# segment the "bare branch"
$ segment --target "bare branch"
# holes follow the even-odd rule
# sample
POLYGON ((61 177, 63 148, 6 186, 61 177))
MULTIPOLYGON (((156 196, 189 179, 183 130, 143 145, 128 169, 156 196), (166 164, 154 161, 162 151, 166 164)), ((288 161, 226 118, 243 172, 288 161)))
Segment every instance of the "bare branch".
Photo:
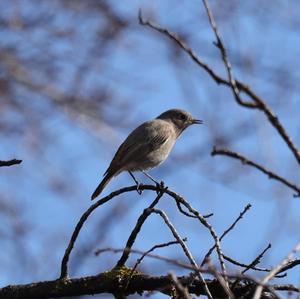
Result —
MULTIPOLYGON (((83 225, 92 212, 98 207, 119 195, 123 193, 129 192, 136 191, 137 186, 133 184, 133 186, 122 188, 113 192, 105 197, 99 200, 88 208, 83 214, 77 224, 72 234, 71 238, 67 247, 65 251, 64 256, 61 263, 61 273, 60 278, 68 278, 68 263, 71 252, 74 246, 76 240, 83 225)), ((159 192, 157 199, 161 193, 165 193, 172 197, 177 201, 180 201, 184 206, 188 207, 189 211, 196 215, 199 220, 206 224, 204 225, 214 232, 212 234, 216 235, 212 228, 207 222, 204 217, 199 214, 199 212, 195 211, 183 198, 174 192, 166 188, 162 190, 160 186, 150 185, 140 185, 139 188, 141 190, 150 190, 154 191, 159 192)), ((126 258, 126 253, 124 249, 124 253, 118 263, 120 265, 125 263, 128 257, 128 252, 126 258), (125 261, 123 262, 123 258, 125 261)), ((132 238, 128 244, 131 244, 131 242, 134 242, 133 235, 132 238)))
MULTIPOLYGON (((84 223, 93 211, 98 207, 119 195, 126 192, 136 191, 137 187, 136 185, 128 187, 122 188, 113 192, 107 196, 99 200, 88 208, 81 217, 74 230, 68 245, 65 251, 65 253, 61 263, 61 273, 60 278, 67 278, 68 276, 68 262, 70 254, 74 246, 75 242, 84 223)), ((154 190, 158 192, 161 192, 161 188, 157 186, 151 185, 140 185, 139 188, 141 190, 154 190)))
POLYGON ((293 260, 287 263, 287 265, 281 268, 281 270, 277 273, 281 273, 293 268, 299 265, 300 265, 300 260, 298 259, 294 259, 296 260, 293 260))
MULTIPOLYGON (((167 247, 173 245, 178 244, 180 243, 176 240, 174 241, 172 241, 165 243, 155 245, 151 248, 145 252, 144 252, 140 258, 138 258, 131 272, 133 273, 136 269, 138 266, 147 255, 155 250, 155 249, 167 247)), ((185 238, 183 240, 185 243, 187 239, 185 238)))
MULTIPOLYGON (((195 52, 183 41, 182 41, 178 35, 168 30, 157 25, 150 21, 144 19, 140 11, 139 17, 139 21, 141 25, 147 26, 156 31, 161 33, 169 38, 175 42, 182 49, 188 54, 193 61, 207 72, 214 80, 217 84, 223 84, 229 86, 231 86, 230 82, 220 76, 214 72, 215 71, 211 68, 199 58, 195 52)), ((242 100, 240 100, 239 104, 243 106, 245 106, 249 108, 257 108, 257 104, 251 102, 247 102, 242 100)), ((247 86, 243 84, 244 83, 237 82, 238 88, 243 89, 240 87, 247 86)))
POLYGON ((254 269, 252 268, 254 267, 258 264, 259 264, 261 259, 266 252, 267 251, 271 248, 271 244, 269 243, 267 247, 250 263, 242 272, 243 274, 250 269, 254 269))
POLYGON ((13 159, 11 160, 5 160, 7 161, 0 160, 0 167, 8 166, 17 165, 15 164, 20 164, 22 161, 23 160, 13 159))
MULTIPOLYGON (((248 264, 242 263, 238 261, 237 261, 230 257, 226 255, 224 255, 224 259, 233 264, 243 268, 246 268, 250 265, 248 264)), ((272 269, 257 267, 252 267, 251 269, 256 271, 263 272, 270 272, 271 270, 272 269)), ((276 277, 281 278, 287 275, 276 275, 276 277)))
MULTIPOLYGON (((216 37, 217 41, 216 45, 220 50, 223 61, 226 68, 230 85, 234 95, 235 99, 240 105, 245 106, 242 101, 240 97, 239 90, 237 86, 236 82, 233 76, 231 64, 228 58, 227 52, 224 44, 222 40, 215 21, 211 10, 209 6, 208 0, 203 0, 204 5, 212 28, 216 37)), ((255 108, 263 111, 268 118, 271 124, 275 127, 294 155, 300 165, 300 153, 299 151, 281 124, 278 118, 274 114, 271 109, 267 105, 266 103, 254 94, 248 93, 249 96, 254 100, 256 104, 255 108)))
POLYGON ((259 299, 263 290, 263 285, 267 284, 270 280, 286 266, 294 256, 296 253, 300 251, 300 241, 295 247, 282 262, 271 271, 270 272, 269 274, 264 277, 261 281, 262 284, 257 287, 253 297, 253 299, 259 299))
MULTIPOLYGON (((262 111, 267 117, 272 126, 276 129, 279 134, 292 152, 299 165, 300 163, 300 151, 292 140, 279 120, 272 110, 261 97, 260 97, 246 84, 240 81, 233 78, 232 73, 231 75, 233 82, 225 79, 219 75, 210 67, 200 59, 194 51, 174 33, 151 22, 147 20, 143 19, 141 12, 140 11, 139 17, 139 21, 141 25, 147 26, 152 29, 166 36, 176 43, 184 52, 188 54, 193 61, 207 72, 213 79, 217 84, 222 84, 232 88, 232 86, 235 86, 233 90, 234 91, 235 99, 238 103, 240 105, 244 107, 257 109, 262 111), (242 100, 239 94, 242 91, 254 101, 252 102, 242 100)), ((231 64, 229 69, 231 74, 231 64)), ((225 48, 223 44, 224 50, 225 48)))
MULTIPOLYGON (((251 208, 251 204, 247 204, 244 209, 239 215, 237 218, 228 229, 224 231, 220 238, 220 241, 229 233, 242 218, 247 211, 251 208)), ((216 245, 215 245, 211 247, 205 256, 201 264, 201 266, 203 266, 207 258, 211 255, 212 251, 216 248, 216 245)))
POLYGON ((183 286, 177 277, 173 272, 169 272, 168 275, 174 284, 175 289, 176 291, 176 295, 174 296, 171 297, 173 298, 179 298, 186 299, 190 299, 190 296, 186 287, 183 286))
POLYGON ((223 278, 226 278, 221 275, 219 275, 219 274, 215 267, 212 263, 210 258, 209 258, 206 260, 208 268, 214 275, 217 279, 224 290, 228 297, 229 298, 235 298, 235 297, 230 288, 228 282, 223 278))
MULTIPOLYGON (((178 242, 181 246, 184 252, 191 264, 195 267, 195 271, 198 277, 203 284, 208 298, 213 299, 213 298, 207 285, 201 273, 200 269, 192 255, 182 238, 180 236, 175 228, 168 218, 166 214, 161 210, 152 208, 150 212, 155 213, 162 217, 164 221, 171 231, 174 237, 178 242)), ((227 283, 228 289, 229 287, 227 283)))
MULTIPOLYGON (((227 274, 227 277, 233 279, 239 279, 239 283, 244 281, 263 286, 272 293, 272 290, 278 290, 287 291, 300 292, 300 289, 292 285, 288 284, 282 284, 266 285, 250 276, 243 275, 237 274, 227 274)), ((151 253, 147 254, 147 258, 148 257, 167 262, 182 268, 194 271, 196 270, 194 266, 180 261, 179 260, 171 259, 167 257, 151 253)), ((112 252, 114 253, 123 252, 123 248, 112 248, 108 247, 109 248, 98 249, 94 254, 98 255, 105 252, 112 252)), ((130 249, 131 253, 134 253, 142 255, 145 254, 145 251, 134 249, 130 249)), ((200 268, 202 273, 213 274, 211 270, 207 269, 200 268)), ((268 272, 271 270, 265 269, 261 269, 259 270, 268 272)), ((217 271, 217 274, 222 276, 223 274, 217 271)), ((242 267, 248 267, 244 264, 241 264, 242 267)), ((210 288, 211 289, 210 283, 208 284, 210 288)), ((205 281, 208 282, 208 280, 205 281)))
MULTIPOLYGON (((155 254, 151 253, 147 253, 147 255, 144 254, 147 252, 141 250, 130 248, 132 249, 127 249, 132 253, 133 253, 141 255, 145 255, 146 256, 144 257, 149 257, 155 259, 164 261, 171 264, 175 265, 184 269, 195 271, 195 267, 191 265, 180 261, 175 259, 170 258, 155 254)), ((104 248, 97 249, 94 254, 97 256, 103 253, 108 252, 118 253, 124 251, 124 248, 114 248, 108 247, 104 248)))
MULTIPOLYGON (((176 205, 177 205, 179 211, 184 215, 191 218, 197 218, 196 216, 185 211, 183 209, 181 206, 180 202, 176 201, 176 205)), ((212 214, 214 213, 209 213, 211 214, 203 215, 204 218, 208 218, 214 215, 212 214)))
POLYGON ((214 229, 202 215, 196 210, 183 198, 174 192, 173 192, 169 190, 166 193, 174 198, 176 202, 179 202, 187 208, 189 212, 196 216, 196 217, 200 222, 202 224, 209 230, 215 242, 216 250, 217 250, 218 258, 219 259, 221 268, 224 276, 226 275, 226 270, 222 251, 219 238, 214 229))
POLYGON ((210 23, 215 35, 217 42, 214 44, 220 49, 222 58, 227 71, 228 81, 230 82, 230 86, 233 93, 235 99, 237 103, 243 106, 245 106, 245 102, 241 99, 240 95, 240 91, 237 86, 236 81, 234 77, 230 61, 229 60, 226 49, 223 42, 218 30, 217 26, 212 13, 210 9, 209 4, 207 0, 203 0, 203 3, 205 7, 209 20, 210 23))
POLYGON ((217 155, 223 155, 231 157, 239 160, 244 164, 249 165, 259 170, 265 174, 271 179, 274 179, 280 182, 291 189, 292 189, 297 192, 296 196, 300 196, 300 187, 299 187, 293 183, 271 171, 260 165, 248 159, 240 154, 236 152, 231 151, 227 149, 217 149, 214 147, 212 152, 211 153, 212 156, 217 155))
POLYGON ((136 224, 130 235, 128 239, 122 255, 118 261, 116 265, 116 267, 120 267, 124 266, 129 256, 130 251, 134 242, 135 242, 137 236, 140 231, 142 226, 148 217, 151 213, 151 209, 155 207, 155 206, 159 201, 163 194, 163 192, 160 192, 155 199, 149 206, 149 207, 145 209, 138 219, 136 224))
MULTIPOLYGON (((0 289, 0 298, 19 299, 29 298, 32 299, 38 299, 42 298, 46 299, 85 295, 91 295, 105 293, 114 293, 117 291, 124 291, 122 284, 119 279, 116 279, 118 273, 115 272, 116 276, 110 277, 106 271, 97 275, 72 279, 45 281, 21 285, 11 285, 0 289)), ((165 276, 153 276, 138 274, 132 278, 126 292, 127 295, 131 294, 140 293, 144 291, 156 291, 169 290, 173 287, 174 282, 169 275, 165 276)), ((177 277, 180 284, 188 289, 189 293, 200 295, 205 295, 203 284, 198 280, 191 280, 190 276, 177 277)), ((220 286, 218 281, 214 280, 206 280, 206 282, 213 294, 215 298, 223 298, 224 292, 220 286)), ((271 289, 285 291, 290 291, 299 293, 299 289, 291 285, 283 285, 277 284, 275 285, 264 286, 271 289)), ((247 292, 247 285, 241 283, 239 293, 241 294, 243 287, 247 292)), ((245 277, 244 281, 253 282, 250 278, 245 277)))

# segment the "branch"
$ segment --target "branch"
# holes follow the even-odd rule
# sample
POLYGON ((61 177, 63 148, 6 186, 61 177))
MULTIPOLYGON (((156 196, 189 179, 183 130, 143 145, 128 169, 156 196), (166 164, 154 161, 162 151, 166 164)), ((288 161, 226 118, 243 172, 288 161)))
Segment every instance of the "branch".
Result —
MULTIPOLYGON (((178 242, 181 246, 186 256, 190 262, 191 265, 195 267, 195 271, 197 276, 204 285, 205 290, 206 294, 209 299, 213 299, 213 298, 207 285, 206 284, 199 267, 197 264, 190 251, 183 240, 180 236, 175 228, 168 218, 166 214, 161 210, 152 208, 150 212, 155 213, 161 216, 166 224, 172 232, 173 236, 178 242)), ((227 287, 229 290, 229 287, 227 283, 227 287)))
POLYGON ((171 297, 173 298, 190 299, 190 294, 188 292, 187 288, 183 286, 176 275, 172 272, 171 272, 168 274, 170 278, 174 284, 175 289, 176 293, 171 297))
POLYGON ((213 238, 215 242, 216 249, 222 272, 226 280, 226 271, 224 259, 223 254, 221 247, 219 238, 214 229, 203 216, 196 210, 183 198, 174 192, 168 190, 167 194, 171 196, 175 199, 176 203, 178 202, 185 206, 191 214, 192 213, 200 222, 200 223, 204 225, 209 231, 213 238))
POLYGON ((257 286, 256 290, 254 294, 253 299, 259 299, 263 290, 263 285, 267 284, 270 280, 286 266, 294 256, 296 253, 300 251, 300 241, 295 247, 281 263, 277 266, 267 275, 261 280, 262 285, 257 286))
MULTIPOLYGON (((232 79, 233 80, 229 81, 218 74, 198 57, 196 53, 189 47, 174 33, 151 22, 142 18, 141 10, 139 13, 139 20, 140 24, 148 27, 164 35, 169 38, 173 41, 198 65, 208 73, 217 84, 222 84, 229 87, 236 86, 234 89, 235 100, 243 107, 257 109, 263 112, 266 116, 271 124, 276 130, 292 152, 298 163, 300 166, 300 154, 299 150, 290 137, 283 126, 278 118, 271 109, 262 98, 257 95, 248 85, 238 80, 234 79, 231 74, 232 79), (243 92, 250 97, 253 102, 246 101, 241 99, 239 92, 243 92)), ((231 72, 231 64, 230 66, 230 74, 231 72)), ((224 50, 225 48, 223 44, 224 50)), ((228 67, 227 70, 228 73, 228 67)))
MULTIPOLYGON (((241 99, 240 95, 240 91, 237 86, 236 81, 234 78, 232 69, 231 64, 229 60, 227 52, 221 37, 218 30, 217 26, 212 13, 210 9, 209 4, 207 0, 203 0, 203 3, 205 7, 209 20, 210 23, 215 35, 217 42, 214 44, 220 49, 221 53, 222 59, 226 68, 228 77, 228 80, 235 99, 237 103, 243 106, 245 106, 245 102, 241 99)), ((255 107, 256 109, 256 104, 255 107)))
MULTIPOLYGON (((119 195, 128 192, 136 191, 138 186, 134 185, 133 186, 125 187, 115 191, 105 197, 100 199, 88 208, 81 217, 76 226, 72 234, 71 238, 67 247, 64 254, 61 264, 61 273, 60 278, 68 278, 68 263, 70 255, 78 236, 81 229, 83 225, 87 219, 96 208, 119 195)), ((217 250, 218 256, 221 262, 221 266, 224 272, 224 261, 222 257, 222 253, 217 235, 212 227, 200 213, 194 209, 180 196, 174 192, 168 189, 163 189, 163 192, 173 198, 177 202, 179 202, 187 208, 192 214, 196 216, 199 221, 206 227, 208 228, 215 241, 217 250)), ((149 190, 158 192, 162 192, 161 186, 151 185, 139 185, 139 190, 149 190)))
MULTIPOLYGON (((137 185, 136 185, 128 187, 122 188, 111 193, 105 197, 99 200, 89 207, 83 214, 77 224, 72 234, 71 238, 67 247, 61 263, 61 272, 60 277, 61 279, 69 277, 68 276, 68 263, 71 252, 74 246, 76 240, 83 225, 87 219, 96 208, 114 198, 119 195, 127 192, 136 191, 137 189, 137 185)), ((161 192, 161 188, 160 186, 148 185, 139 185, 139 189, 142 190, 153 190, 159 192, 161 192)))
POLYGON ((180 237, 175 228, 171 223, 166 215, 163 211, 154 208, 155 204, 156 205, 163 194, 164 191, 168 191, 165 189, 160 192, 155 200, 151 204, 148 208, 146 208, 138 219, 137 223, 129 237, 125 248, 121 257, 117 263, 116 268, 119 268, 124 266, 128 258, 133 244, 142 226, 151 213, 155 213, 160 215, 164 220, 167 225, 171 231, 176 240, 181 246, 185 254, 189 260, 191 264, 195 267, 195 271, 200 280, 203 282, 207 296, 211 299, 213 298, 208 288, 205 283, 205 281, 199 269, 197 264, 189 251, 182 238, 180 237))
POLYGON ((271 248, 271 244, 269 243, 267 247, 250 263, 242 272, 242 274, 243 274, 250 269, 253 269, 256 265, 260 263, 261 258, 263 257, 266 252, 267 251, 271 248))
MULTIPOLYGON (((251 204, 247 204, 242 212, 241 212, 237 218, 231 225, 228 229, 224 231, 220 238, 220 241, 229 233, 242 218, 247 211, 251 208, 251 204)), ((215 245, 211 247, 205 256, 201 264, 201 266, 203 266, 207 258, 211 255, 212 251, 216 248, 216 245, 215 245)))
POLYGON ((240 160, 242 163, 253 167, 259 170, 265 174, 271 179, 274 179, 280 182, 291 189, 292 189, 298 193, 294 196, 300 196, 300 187, 299 187, 293 183, 271 171, 260 165, 248 159, 240 154, 236 152, 231 151, 227 149, 217 149, 214 147, 212 152, 211 153, 212 156, 217 155, 223 155, 240 160))
MULTIPOLYGON (((266 285, 261 282, 250 276, 243 275, 239 274, 228 274, 227 277, 234 280, 233 282, 230 282, 232 292, 235 294, 236 298, 240 298, 243 294, 248 293, 248 298, 252 297, 249 294, 249 290, 246 290, 246 286, 252 287, 256 285, 260 285, 266 288, 266 292, 267 291, 274 295, 274 290, 287 291, 295 292, 299 293, 300 289, 292 284, 282 284, 266 285)), ((197 269, 193 265, 182 262, 178 260, 155 254, 150 253, 146 255, 148 257, 163 261, 182 268, 194 271, 197 269)), ((115 248, 107 247, 109 248, 98 249, 95 253, 95 255, 99 255, 105 252, 111 252, 116 253, 123 252, 123 249, 119 248, 115 248)), ((201 268, 201 272, 204 273, 216 275, 223 276, 223 274, 219 272, 214 271, 214 273, 210 270, 205 269, 201 268)), ((141 255, 145 255, 145 251, 140 250, 136 249, 130 249, 131 253, 133 253, 141 255)), ((212 290, 210 283, 207 282, 211 280, 206 280, 206 282, 212 292, 213 296, 215 291, 216 290, 212 290)), ((256 269, 262 271, 270 272, 272 270, 266 269, 256 269)), ((242 267, 246 267, 249 265, 241 264, 236 264, 242 267)), ((260 298, 278 298, 276 297, 269 297, 266 293, 266 296, 260 298)), ((285 267, 285 266, 278 272, 279 274, 285 267)), ((300 263, 295 263, 294 266, 298 265, 300 263)), ((191 280, 195 283, 194 279, 191 280)), ((191 276, 188 278, 191 279, 191 276)), ((254 293, 254 290, 251 292, 254 293)), ((294 261, 290 262, 293 263, 294 261)))
MULTIPOLYGON (((5 299, 25 299, 23 298, 37 299, 60 298, 65 297, 85 295, 91 295, 105 293, 124 293, 124 288, 123 284, 127 282, 127 278, 120 272, 105 272, 94 276, 85 277, 73 279, 69 279, 46 281, 22 285, 11 285, 0 289, 0 298, 5 299)), ((151 276, 140 274, 132 276, 126 290, 126 295, 138 293, 140 294, 145 291, 162 291, 167 292, 172 289, 174 282, 169 276, 151 276)), ((189 287, 190 291, 196 294, 205 294, 204 288, 200 281, 194 281, 191 286, 190 277, 178 277, 178 281, 183 285, 189 287)), ((216 282, 208 280, 207 282, 212 290, 216 294, 222 294, 222 291, 216 282)))
MULTIPOLYGON (((230 86, 234 94, 236 101, 241 105, 245 106, 241 101, 239 93, 239 89, 237 87, 236 82, 233 76, 231 65, 230 61, 229 61, 226 49, 222 40, 215 21, 211 10, 209 6, 208 0, 203 0, 204 5, 212 28, 216 37, 217 41, 216 45, 220 50, 223 61, 227 71, 228 77, 230 84, 230 86)), ((256 104, 256 108, 263 111, 268 118, 271 124, 275 127, 294 155, 300 165, 300 153, 299 151, 281 124, 278 118, 274 114, 264 101, 255 95, 254 96, 249 94, 252 99, 256 104)))
POLYGON ((129 254, 137 236, 140 231, 142 226, 151 213, 151 211, 159 201, 163 194, 163 192, 160 192, 155 199, 149 206, 149 207, 145 209, 138 219, 136 224, 129 237, 126 244, 125 248, 121 257, 118 261, 116 265, 116 267, 120 267, 124 266, 127 260, 128 260, 129 254))
MULTIPOLYGON (((23 299, 27 298, 34 299, 40 299, 61 298, 75 296, 100 294, 105 293, 114 293, 118 292, 128 294, 140 294, 146 291, 156 291, 170 294, 175 282, 168 276, 150 276, 139 273, 130 278, 130 282, 127 286, 125 291, 123 284, 127 284, 127 274, 130 272, 120 271, 111 271, 98 274, 99 275, 70 279, 65 279, 39 282, 21 285, 10 285, 0 289, 0 299, 23 299)), ((194 294, 198 296, 206 294, 202 283, 198 280, 193 279, 189 276, 176 277, 182 287, 186 287, 189 293, 194 294)), ((261 285, 249 277, 241 277, 241 281, 233 291, 236 298, 242 298, 244 294, 249 294, 249 282, 255 284, 261 285)), ((214 298, 224 298, 224 291, 217 280, 211 280, 207 279, 205 281, 214 298)), ((277 284, 273 285, 265 285, 266 291, 266 296, 260 298, 274 298, 267 295, 269 289, 299 293, 299 289, 293 285, 285 284, 277 284)), ((236 279, 237 275, 231 277, 236 279)))
MULTIPOLYGON (((151 248, 143 253, 141 257, 137 259, 137 260, 133 268, 132 267, 131 276, 134 273, 138 266, 147 255, 148 255, 156 249, 158 248, 162 248, 177 244, 179 244, 180 243, 176 240, 177 241, 172 241, 165 243, 163 243, 155 245, 151 248)), ((185 237, 183 240, 184 242, 188 240, 185 237)))
POLYGON ((23 160, 13 159, 12 160, 8 160, 6 161, 0 160, 0 167, 8 166, 17 165, 15 164, 20 164, 22 161, 23 160))

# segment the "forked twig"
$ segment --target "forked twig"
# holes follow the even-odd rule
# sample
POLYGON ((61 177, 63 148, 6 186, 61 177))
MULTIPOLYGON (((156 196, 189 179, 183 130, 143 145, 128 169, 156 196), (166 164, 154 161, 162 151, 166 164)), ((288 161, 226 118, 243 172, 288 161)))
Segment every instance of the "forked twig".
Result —
MULTIPOLYGON (((237 218, 231 225, 228 229, 226 229, 220 237, 220 241, 229 233, 242 218, 245 214, 251 207, 251 204, 247 204, 243 210, 239 215, 237 218)), ((216 247, 216 245, 215 245, 211 247, 205 256, 201 264, 202 267, 205 263, 206 259, 210 256, 212 252, 216 247)))
MULTIPOLYGON (((137 259, 137 260, 131 272, 132 272, 130 276, 132 276, 132 275, 137 268, 138 266, 147 255, 155 250, 159 248, 162 248, 177 244, 179 244, 180 243, 176 240, 174 241, 172 241, 165 243, 155 245, 151 248, 143 253, 141 257, 137 259)), ((185 242, 188 240, 185 238, 183 238, 183 241, 185 242)))
POLYGON ((190 262, 193 267, 194 265, 196 274, 200 280, 204 285, 205 291, 207 295, 208 298, 213 299, 213 298, 208 287, 199 267, 197 264, 190 251, 181 237, 173 225, 170 221, 165 212, 161 211, 163 210, 153 208, 150 212, 155 213, 161 216, 166 224, 168 226, 174 237, 178 242, 181 246, 186 256, 190 262))
POLYGON ((159 193, 155 199, 149 206, 149 207, 145 209, 138 219, 136 224, 130 235, 128 239, 122 255, 118 261, 116 265, 116 267, 120 267, 124 266, 129 256, 130 251, 135 241, 137 236, 141 229, 144 223, 151 213, 151 209, 153 209, 159 201, 163 194, 163 190, 162 192, 159 192, 159 193))
MULTIPOLYGON (((133 185, 133 186, 122 188, 113 192, 101 199, 96 202, 92 205, 85 211, 76 225, 68 245, 65 251, 61 264, 61 270, 60 279, 66 279, 68 276, 68 263, 70 255, 78 236, 81 229, 83 225, 93 211, 100 206, 119 195, 123 193, 129 192, 136 191, 136 185, 133 185)), ((161 187, 152 185, 143 185, 139 186, 140 191, 141 190, 150 190, 157 191, 160 195, 161 189, 161 187)))
MULTIPOLYGON (((239 105, 244 106, 242 107, 257 109, 263 112, 266 116, 271 124, 276 130, 293 154, 299 165, 300 163, 300 152, 299 150, 283 126, 278 118, 271 109, 262 98, 255 93, 248 85, 236 79, 232 76, 231 65, 230 66, 230 71, 233 81, 228 80, 219 75, 207 64, 201 60, 198 56, 185 42, 181 40, 179 36, 165 28, 159 26, 150 21, 144 19, 140 10, 139 15, 139 20, 140 24, 148 27, 164 35, 169 38, 177 44, 192 60, 209 74, 217 84, 222 84, 227 86, 231 88, 234 86, 234 90, 233 90, 235 98, 239 105), (253 101, 248 101, 241 99, 240 94, 241 91, 245 93, 253 101)), ((226 49, 221 39, 220 38, 221 44, 226 52, 226 49)))
POLYGON ((261 280, 261 284, 257 286, 256 290, 254 294, 253 299, 259 299, 263 290, 263 285, 265 285, 278 273, 287 265, 294 256, 296 253, 300 251, 300 241, 295 247, 282 262, 271 271, 261 280))

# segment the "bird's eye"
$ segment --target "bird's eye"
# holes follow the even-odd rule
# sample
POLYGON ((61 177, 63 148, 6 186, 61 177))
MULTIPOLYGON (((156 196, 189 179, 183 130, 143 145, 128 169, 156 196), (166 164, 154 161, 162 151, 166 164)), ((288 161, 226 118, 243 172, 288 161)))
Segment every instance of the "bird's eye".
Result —
POLYGON ((187 118, 185 114, 180 114, 181 121, 182 120, 186 120, 187 118))

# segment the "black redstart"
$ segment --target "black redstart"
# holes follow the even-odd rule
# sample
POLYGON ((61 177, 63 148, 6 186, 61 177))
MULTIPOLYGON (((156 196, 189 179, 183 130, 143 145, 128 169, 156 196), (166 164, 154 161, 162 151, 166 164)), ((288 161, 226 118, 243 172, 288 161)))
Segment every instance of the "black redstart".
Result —
POLYGON ((93 200, 98 196, 113 177, 118 175, 123 171, 128 171, 132 176, 131 171, 144 171, 156 167, 166 160, 177 139, 186 128, 193 124, 202 124, 202 120, 194 119, 189 112, 179 109, 171 109, 161 114, 155 119, 145 122, 132 131, 120 146, 110 164, 104 175, 104 177, 90 198, 93 200))

